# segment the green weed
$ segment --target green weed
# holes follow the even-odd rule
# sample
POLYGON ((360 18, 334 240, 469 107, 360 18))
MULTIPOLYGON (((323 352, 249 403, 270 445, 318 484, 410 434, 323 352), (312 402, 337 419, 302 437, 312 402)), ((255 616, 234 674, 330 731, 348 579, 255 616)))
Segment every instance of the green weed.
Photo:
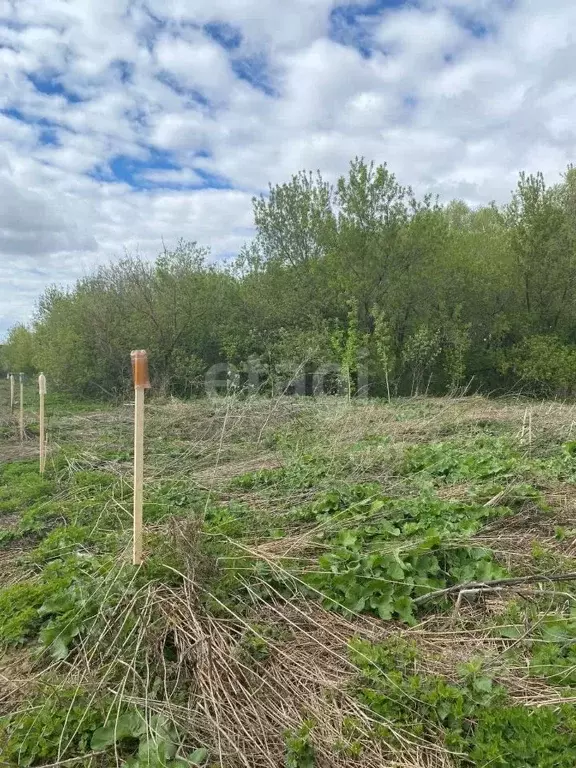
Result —
POLYGON ((288 462, 286 466, 269 469, 263 469, 241 475, 233 479, 230 484, 231 489, 250 490, 264 490, 270 488, 289 490, 294 489, 311 488, 328 475, 328 463, 322 456, 310 454, 300 456, 288 462))
POLYGON ((48 689, 29 700, 26 711, 0 718, 0 742, 3 746, 2 757, 8 766, 28 766, 53 763, 60 757, 61 751, 68 755, 80 756, 90 752, 90 741, 93 734, 105 719, 105 703, 100 699, 94 699, 80 688, 61 686, 55 689, 48 689))
POLYGON ((130 709, 113 718, 109 718, 108 722, 93 733, 90 744, 93 751, 100 751, 115 747, 119 748, 121 754, 128 755, 124 763, 125 768, 187 768, 204 764, 209 754, 205 748, 199 748, 184 757, 178 758, 180 738, 173 724, 164 714, 154 714, 147 718, 136 709, 130 709))
POLYGON ((0 515, 5 514, 19 512, 28 506, 41 500, 49 497, 55 492, 55 483, 39 476, 37 463, 23 462, 15 462, 7 465, 0 469, 0 515))
POLYGON ((310 739, 315 723, 311 720, 306 720, 299 729, 289 732, 285 735, 286 753, 285 764, 287 768, 312 768, 316 765, 315 758, 315 751, 310 739))
POLYGON ((433 443, 426 443, 409 447, 406 451, 400 464, 399 470, 401 475, 412 475, 417 474, 424 478, 429 477, 437 483, 453 483, 472 480, 481 481, 510 479, 517 476, 529 468, 529 462, 510 438, 500 437, 481 436, 467 443, 452 441, 433 443))
MULTIPOLYGON (((494 766, 501 768, 557 768, 568 768, 576 763, 576 712, 569 704, 551 708, 543 707, 535 709, 511 703, 505 689, 494 681, 480 659, 474 659, 458 668, 459 680, 452 683, 441 677, 415 673, 414 668, 415 648, 397 640, 376 645, 357 640, 351 643, 351 657, 362 673, 355 692, 360 701, 382 719, 402 725, 415 736, 437 740, 440 730, 445 746, 462 754, 461 764, 486 768, 494 766)), ((379 729, 381 737, 394 738, 385 726, 379 729)))
POLYGON ((553 708, 543 707, 533 709, 522 706, 502 706, 495 708, 486 708, 479 714, 475 728, 473 742, 468 748, 468 754, 472 764, 484 768, 572 768, 576 763, 576 712, 572 705, 564 704, 553 708))
POLYGON ((373 613, 385 620, 397 617, 410 624, 415 623, 415 599, 431 591, 462 583, 489 580, 501 577, 505 572, 494 560, 491 551, 479 547, 443 546, 439 538, 434 537, 411 548, 383 553, 377 550, 363 551, 361 540, 353 533, 344 531, 341 535, 341 546, 320 558, 318 571, 306 575, 307 583, 323 594, 325 606, 338 610, 373 613))

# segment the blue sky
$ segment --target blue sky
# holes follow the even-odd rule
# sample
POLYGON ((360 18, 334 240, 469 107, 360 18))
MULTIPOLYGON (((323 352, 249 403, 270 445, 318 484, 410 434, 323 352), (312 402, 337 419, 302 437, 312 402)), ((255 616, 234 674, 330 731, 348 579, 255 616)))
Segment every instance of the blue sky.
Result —
POLYGON ((0 0, 0 336, 13 322, 30 320, 38 294, 51 282, 70 283, 103 261, 131 252, 150 257, 184 237, 210 247, 215 258, 236 253, 252 235, 251 198, 302 169, 320 169, 326 178, 335 179, 356 154, 389 164, 401 181, 419 191, 439 193, 444 201, 458 196, 472 204, 506 200, 520 170, 542 170, 552 182, 573 159, 576 124, 576 5, 570 0, 385 0, 342 3, 335 0, 67 0, 0 0))

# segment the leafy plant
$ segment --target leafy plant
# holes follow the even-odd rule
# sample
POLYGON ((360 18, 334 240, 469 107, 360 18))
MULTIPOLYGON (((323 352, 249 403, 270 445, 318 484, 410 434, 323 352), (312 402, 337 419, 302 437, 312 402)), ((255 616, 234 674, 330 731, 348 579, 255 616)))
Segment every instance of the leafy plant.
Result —
POLYGON ((421 324, 406 341, 402 353, 403 364, 409 371, 411 375, 411 394, 419 395, 426 375, 430 375, 436 361, 442 350, 440 334, 438 330, 432 330, 425 324, 421 324))
POLYGON ((473 742, 469 746, 469 756, 474 765, 490 768, 531 768, 536 765, 540 768, 571 768, 576 762, 576 714, 572 705, 564 704, 553 708, 543 707, 531 709, 522 705, 491 708, 484 708, 479 715, 474 732, 473 742))
POLYGON ((341 364, 341 375, 346 388, 348 402, 356 392, 357 386, 354 380, 354 375, 358 372, 361 348, 366 342, 365 334, 359 332, 358 311, 358 302, 354 299, 348 299, 347 321, 345 329, 337 329, 332 333, 331 340, 332 347, 341 364))
POLYGON ((481 481, 511 478, 527 468, 527 462, 509 438, 481 436, 467 444, 460 442, 444 442, 423 444, 409 447, 405 452, 400 468, 401 474, 410 475, 418 473, 422 476, 428 476, 442 482, 451 483, 469 480, 477 480, 481 481))
POLYGON ((530 386, 533 393, 537 395, 552 396, 556 395, 565 396, 571 394, 576 373, 576 349, 566 344, 556 336, 550 335, 537 335, 525 339, 511 350, 502 358, 501 367, 503 371, 513 371, 516 377, 530 386))
POLYGON ((311 487, 326 475, 326 461, 320 456, 309 454, 303 454, 288 462, 286 466, 267 469, 267 468, 246 473, 233 479, 230 484, 231 488, 236 488, 244 490, 255 490, 273 488, 279 488, 283 489, 311 487))
POLYGON ((92 699, 82 688, 60 687, 54 690, 48 689, 29 701, 29 705, 26 710, 0 718, 0 743, 3 747, 2 758, 8 761, 7 765, 20 766, 29 766, 54 762, 65 749, 64 755, 80 756, 90 751, 90 742, 93 734, 103 722, 106 702, 92 699))
POLYGON ((389 403, 391 400, 391 378, 393 375, 396 364, 396 357, 393 346, 394 340, 393 332, 389 320, 384 312, 381 308, 375 307, 373 311, 374 319, 374 330, 373 335, 377 353, 377 359, 383 370, 384 374, 387 398, 389 403))
POLYGON ((290 732, 285 735, 286 753, 286 768, 312 768, 316 765, 314 748, 309 739, 314 727, 314 722, 311 720, 306 720, 298 730, 290 732))
POLYGON ((164 715, 156 714, 147 719, 136 709, 129 709, 93 732, 90 744, 92 751, 102 751, 116 745, 125 745, 124 752, 129 751, 132 742, 137 741, 137 748, 130 750, 136 753, 126 758, 124 765, 128 768, 183 768, 203 765, 208 756, 208 751, 204 748, 200 748, 184 757, 177 757, 179 745, 179 738, 173 723, 164 715))
POLYGON ((503 575, 504 571, 495 561, 488 550, 476 547, 442 546, 439 537, 434 537, 410 549, 396 550, 389 553, 374 551, 362 552, 358 538, 353 532, 342 532, 340 547, 321 557, 319 562, 320 570, 307 575, 306 581, 322 594, 327 607, 355 612, 365 611, 379 615, 384 620, 396 616, 410 624, 415 623, 415 606, 414 599, 431 591, 455 584, 494 579, 503 575))
POLYGON ((443 677, 418 673, 415 668, 417 654, 414 647, 398 639, 378 644, 373 644, 363 640, 353 640, 350 645, 351 658, 361 672, 355 690, 357 698, 382 719, 404 725, 416 736, 431 736, 437 728, 441 729, 447 747, 461 751, 466 749, 473 734, 474 722, 480 712, 487 707, 497 708, 507 697, 503 688, 495 684, 489 674, 484 670, 481 660, 474 660, 460 669, 460 676, 457 682, 450 682, 443 677))

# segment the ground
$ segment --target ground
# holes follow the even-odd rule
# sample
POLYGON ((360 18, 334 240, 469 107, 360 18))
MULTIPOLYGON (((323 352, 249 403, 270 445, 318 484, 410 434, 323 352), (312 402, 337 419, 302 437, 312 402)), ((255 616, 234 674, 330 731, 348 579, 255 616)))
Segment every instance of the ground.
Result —
POLYGON ((130 564, 132 405, 79 402, 61 394, 47 395, 49 461, 44 477, 38 475, 36 393, 26 387, 26 439, 20 445, 16 420, 7 403, 8 386, 0 384, 0 765, 169 766, 328 768, 334 766, 462 766, 565 767, 576 765, 576 611, 576 459, 575 408, 572 404, 482 397, 347 401, 341 398, 222 399, 187 402, 149 398, 146 411, 145 564, 139 569, 130 564))

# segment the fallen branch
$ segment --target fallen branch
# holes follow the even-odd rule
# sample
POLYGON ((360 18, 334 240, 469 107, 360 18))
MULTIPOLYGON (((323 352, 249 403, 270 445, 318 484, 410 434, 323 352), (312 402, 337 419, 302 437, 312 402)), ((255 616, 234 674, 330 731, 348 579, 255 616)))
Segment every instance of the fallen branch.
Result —
POLYGON ((544 582, 560 582, 576 580, 576 572, 571 572, 560 574, 538 574, 533 576, 529 576, 494 580, 483 582, 470 582, 463 584, 456 585, 428 593, 419 597, 414 600, 414 604, 420 604, 439 597, 466 591, 476 591, 478 592, 499 590, 505 587, 509 587, 522 584, 544 582))

